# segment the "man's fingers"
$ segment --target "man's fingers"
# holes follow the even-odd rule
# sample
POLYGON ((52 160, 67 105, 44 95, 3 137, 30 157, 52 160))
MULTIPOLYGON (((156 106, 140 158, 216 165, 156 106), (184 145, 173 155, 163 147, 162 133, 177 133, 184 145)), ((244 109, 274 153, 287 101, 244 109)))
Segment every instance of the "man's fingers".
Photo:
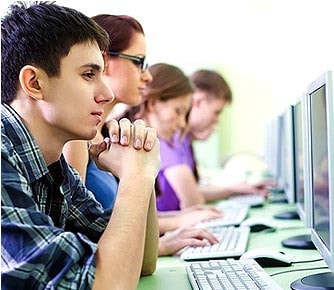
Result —
POLYGON ((125 118, 123 118, 119 121, 120 131, 120 144, 125 146, 129 145, 131 138, 132 128, 133 126, 129 120, 125 118))
POLYGON ((94 158, 98 158, 99 154, 103 152, 105 150, 109 148, 110 144, 109 138, 105 138, 101 143, 95 144, 90 144, 89 149, 89 154, 94 158))
POLYGON ((146 136, 144 145, 144 149, 147 151, 149 151, 153 148, 155 141, 156 143, 157 138, 157 134, 156 130, 150 127, 146 127, 146 136))
POLYGON ((144 122, 142 119, 138 119, 133 123, 134 127, 134 132, 133 144, 134 148, 138 149, 142 149, 146 135, 146 127, 144 122))
POLYGON ((118 121, 114 119, 112 119, 108 121, 108 127, 110 139, 112 143, 118 143, 119 141, 119 132, 120 130, 118 121))

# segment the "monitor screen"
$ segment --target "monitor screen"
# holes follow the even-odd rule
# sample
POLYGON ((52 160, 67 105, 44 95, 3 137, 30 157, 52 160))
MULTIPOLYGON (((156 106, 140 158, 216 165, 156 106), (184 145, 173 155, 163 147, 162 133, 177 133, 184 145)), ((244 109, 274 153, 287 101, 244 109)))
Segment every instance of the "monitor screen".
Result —
MULTIPOLYGON (((278 183, 283 189, 287 202, 295 204, 296 203, 295 186, 295 178, 294 145, 294 129, 293 106, 289 105, 285 110, 282 116, 282 124, 280 128, 279 158, 278 159, 280 165, 278 171, 278 183)), ((296 210, 290 210, 284 212, 275 214, 273 218, 282 219, 299 219, 299 216, 296 210)))
POLYGON ((271 119, 267 124, 265 134, 265 159, 269 173, 271 177, 272 178, 276 180, 277 176, 277 160, 278 156, 277 152, 278 148, 278 117, 271 119))
MULTIPOLYGON (((287 196, 291 203, 291 201, 295 200, 296 206, 296 211, 294 211, 277 214, 273 217, 279 218, 286 217, 290 215, 290 219, 299 217, 304 222, 307 227, 310 227, 310 215, 306 215, 306 208, 311 207, 306 192, 310 192, 308 183, 309 177, 308 170, 304 170, 306 169, 308 159, 306 157, 308 138, 309 136, 306 129, 307 120, 305 120, 306 113, 305 110, 307 109, 306 105, 307 95, 305 94, 297 99, 292 108, 292 139, 291 144, 292 152, 291 163, 290 178, 292 179, 290 185, 291 189, 290 192, 286 190, 287 196)), ((291 236, 281 241, 281 242, 284 247, 301 249, 314 249, 315 247, 311 239, 311 234, 304 234, 302 235, 297 235, 291 236)))
POLYGON ((283 175, 283 169, 284 164, 282 162, 283 147, 284 131, 284 114, 282 113, 274 117, 266 126, 265 139, 266 142, 265 147, 265 159, 269 173, 271 178, 276 181, 276 185, 275 190, 279 192, 283 190, 284 183, 282 173, 283 175))
POLYGON ((297 100, 299 101, 294 105, 294 134, 295 146, 294 150, 295 158, 294 156, 295 166, 295 175, 296 179, 295 184, 296 199, 296 203, 300 205, 300 212, 298 211, 299 215, 303 217, 300 218, 303 220, 305 215, 305 209, 304 186, 304 171, 303 154, 302 131, 302 107, 301 100, 297 100))
POLYGON ((284 170, 286 163, 285 164, 285 159, 283 158, 285 155, 285 146, 286 142, 285 137, 286 136, 285 131, 285 116, 283 112, 282 114, 278 116, 278 134, 277 155, 277 181, 278 187, 283 189, 284 191, 284 170))
POLYGON ((296 203, 295 188, 295 172, 294 147, 295 149, 294 140, 294 125, 293 106, 289 105, 286 109, 284 113, 284 125, 282 135, 283 144, 282 145, 282 152, 281 159, 283 163, 281 168, 282 172, 281 177, 282 175, 283 188, 287 199, 289 203, 296 203))
POLYGON ((317 248, 332 271, 334 270, 334 252, 333 213, 334 212, 333 199, 334 195, 332 181, 333 183, 333 135, 329 133, 333 131, 333 121, 333 88, 331 84, 331 74, 327 73, 309 86, 310 129, 311 133, 311 144, 310 148, 311 166, 311 209, 311 233, 312 239, 317 248))
MULTIPOLYGON (((287 202, 295 204, 296 203, 295 186, 295 175, 294 152, 294 141, 293 106, 289 105, 280 117, 281 119, 279 129, 279 136, 278 151, 279 155, 278 160, 277 180, 278 186, 282 188, 286 198, 287 202)), ((282 219, 299 219, 299 216, 296 210, 290 210, 284 212, 275 214, 273 218, 282 219)))
POLYGON ((309 171, 306 167, 309 163, 308 156, 307 151, 308 153, 308 145, 310 138, 308 127, 307 100, 307 95, 303 93, 297 100, 293 107, 293 111, 294 139, 294 152, 295 184, 296 206, 299 217, 304 222, 307 227, 310 227, 311 224, 310 219, 310 215, 306 215, 306 207, 310 207, 310 202, 308 199, 309 194, 306 194, 307 190, 309 193, 310 189, 309 180, 310 180, 309 171))
POLYGON ((291 283, 290 287, 295 290, 308 289, 334 289, 334 183, 334 101, 332 73, 329 71, 322 75, 309 85, 308 90, 307 104, 308 110, 308 129, 310 137, 307 153, 309 157, 309 161, 305 171, 309 173, 310 179, 310 189, 305 191, 306 196, 309 196, 310 206, 305 212, 306 216, 310 216, 311 224, 311 238, 316 248, 323 258, 327 265, 330 271, 308 275, 291 283))

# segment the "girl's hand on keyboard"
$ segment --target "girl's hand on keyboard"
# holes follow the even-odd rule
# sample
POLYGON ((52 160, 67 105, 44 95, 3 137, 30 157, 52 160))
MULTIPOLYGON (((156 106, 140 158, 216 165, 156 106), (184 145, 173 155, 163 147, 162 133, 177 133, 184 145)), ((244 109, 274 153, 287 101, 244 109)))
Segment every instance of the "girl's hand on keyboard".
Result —
POLYGON ((158 256, 166 256, 175 254, 185 247, 190 246, 205 246, 209 244, 214 244, 219 242, 214 235, 204 229, 194 228, 179 228, 179 229, 169 232, 159 238, 159 245, 158 256))

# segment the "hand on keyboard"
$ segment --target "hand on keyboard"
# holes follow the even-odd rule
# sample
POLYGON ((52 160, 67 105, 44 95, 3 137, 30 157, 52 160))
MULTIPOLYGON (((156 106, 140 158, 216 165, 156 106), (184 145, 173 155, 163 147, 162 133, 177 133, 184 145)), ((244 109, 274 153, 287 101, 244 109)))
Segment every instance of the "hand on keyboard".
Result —
POLYGON ((247 245, 249 237, 250 231, 249 227, 237 227, 230 226, 226 227, 217 227, 207 229, 213 234, 214 234, 219 242, 212 245, 196 246, 188 247, 182 252, 180 257, 185 260, 194 260, 219 258, 230 257, 240 257, 246 250, 247 245))
POLYGON ((214 244, 218 242, 217 238, 211 233, 204 229, 194 228, 180 228, 170 232, 168 232, 159 239, 159 251, 158 256, 165 256, 174 254, 185 247, 190 246, 205 246, 209 244, 214 244))

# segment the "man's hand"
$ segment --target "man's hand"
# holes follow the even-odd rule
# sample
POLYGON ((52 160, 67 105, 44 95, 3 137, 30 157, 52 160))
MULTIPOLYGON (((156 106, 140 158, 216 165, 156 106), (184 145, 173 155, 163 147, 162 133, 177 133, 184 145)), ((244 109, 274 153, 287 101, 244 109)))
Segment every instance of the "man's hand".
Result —
POLYGON ((127 119, 122 119, 118 122, 112 119, 109 123, 109 130, 110 138, 106 138, 102 143, 91 145, 89 149, 90 155, 95 161, 98 167, 102 170, 109 171, 120 178, 126 175, 132 175, 136 174, 145 175, 151 175, 156 176, 160 167, 160 148, 155 128, 146 127, 143 120, 136 120, 133 124, 127 119))

